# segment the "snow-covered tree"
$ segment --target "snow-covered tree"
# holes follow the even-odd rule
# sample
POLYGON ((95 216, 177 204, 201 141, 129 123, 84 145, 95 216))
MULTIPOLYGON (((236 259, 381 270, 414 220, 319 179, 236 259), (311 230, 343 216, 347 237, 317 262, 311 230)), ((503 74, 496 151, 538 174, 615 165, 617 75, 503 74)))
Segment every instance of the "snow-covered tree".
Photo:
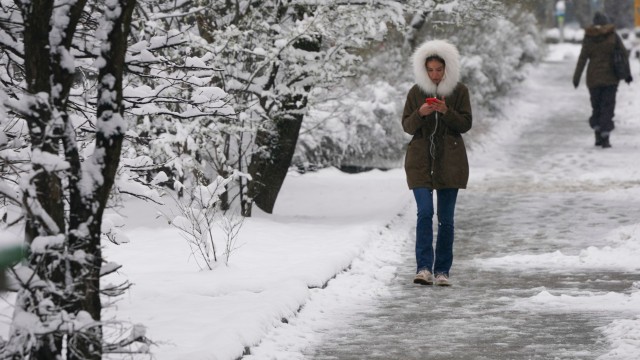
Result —
MULTIPOLYGON (((234 148, 243 149, 243 144, 250 143, 249 152, 240 151, 239 161, 246 154, 249 158, 245 160, 250 180, 243 202, 243 214, 249 215, 252 202, 265 211, 270 213, 291 163, 302 124, 307 113, 311 92, 320 89, 332 90, 345 79, 358 76, 358 65, 361 59, 356 50, 367 47, 374 41, 383 39, 390 27, 404 27, 407 16, 415 13, 448 12, 459 22, 482 14, 495 4, 491 1, 486 5, 460 3, 456 1, 405 1, 383 0, 355 1, 334 0, 326 1, 309 1, 305 0, 238 2, 231 6, 227 1, 202 1, 206 11, 198 20, 200 34, 217 50, 215 67, 223 70, 219 84, 233 97, 237 114, 243 114, 242 123, 253 129, 254 143, 245 138, 234 148)), ((241 188, 239 193, 244 196, 245 190, 241 188)), ((238 168, 244 174, 244 168, 238 168)))
POLYGON ((225 138, 236 133, 231 120, 237 119, 224 91, 212 83, 220 70, 211 66, 212 48, 197 33, 195 17, 203 8, 195 2, 111 0, 107 1, 70 0, 19 2, 0 0, 3 12, 0 18, 0 124, 3 130, 0 134, 0 192, 2 200, 22 209, 26 226, 26 242, 31 245, 28 266, 19 267, 13 271, 14 285, 22 289, 18 299, 11 337, 0 347, 6 356, 34 354, 38 358, 59 355, 64 347, 70 359, 99 357, 102 352, 146 351, 145 347, 125 349, 126 345, 145 339, 140 326, 135 326, 128 337, 103 339, 104 324, 100 322, 100 295, 117 296, 125 291, 129 284, 100 286, 100 278, 118 269, 119 265, 106 262, 100 251, 100 235, 118 244, 122 238, 110 221, 103 222, 102 215, 107 205, 117 203, 123 194, 159 201, 159 195, 149 187, 167 185, 179 191, 185 187, 207 186, 229 166, 224 157, 225 138))
POLYGON ((28 254, 24 265, 13 269, 13 280, 19 288, 10 337, 0 344, 1 358, 59 359, 65 353, 67 359, 101 359, 103 351, 119 349, 145 337, 138 327, 129 337, 110 344, 103 342, 103 331, 101 294, 120 294, 126 286, 100 287, 100 278, 118 268, 115 264, 105 262, 101 253, 101 232, 102 218, 120 163, 121 149, 127 127, 124 117, 123 88, 124 64, 132 15, 136 0, 91 1, 87 0, 50 0, 14 1, 2 0, 0 25, 1 99, 3 103, 3 140, 0 144, 7 169, 0 180, 0 194, 22 210, 28 254), (92 142, 85 142, 88 133, 92 142))
POLYGON ((228 177, 233 173, 225 156, 226 138, 236 133, 233 121, 236 117, 232 107, 228 105, 227 94, 213 83, 221 71, 212 62, 214 49, 197 33, 196 18, 203 9, 197 2, 151 1, 141 3, 134 14, 132 36, 134 43, 130 47, 130 54, 127 59, 129 74, 124 92, 132 122, 131 133, 134 138, 128 150, 128 157, 143 157, 150 160, 138 168, 140 172, 152 176, 162 170, 168 177, 163 183, 179 191, 184 186, 207 185, 219 176, 228 177))
POLYGON ((522 79, 522 68, 527 64, 537 61, 543 52, 536 22, 530 11, 518 4, 503 6, 502 1, 482 2, 442 2, 435 4, 427 11, 408 12, 407 16, 412 19, 406 26, 394 29, 383 39, 360 51, 363 61, 356 72, 358 76, 350 78, 327 91, 317 91, 313 93, 309 112, 303 125, 294 164, 299 167, 332 165, 348 170, 356 171, 372 167, 387 168, 400 166, 408 139, 400 127, 399 121, 406 92, 413 84, 413 75, 409 65, 409 59, 414 47, 425 39, 445 38, 455 43, 460 49, 462 60, 462 79, 470 88, 477 117, 474 127, 482 128, 483 114, 492 111, 495 100, 506 93, 512 85, 522 79))
MULTIPOLYGON (((129 153, 149 157, 153 164, 140 169, 168 172, 172 180, 166 184, 208 185, 218 176, 235 178, 221 198, 221 204, 226 210, 233 202, 240 203, 243 215, 250 215, 253 201, 266 212, 271 212, 283 181, 290 166, 304 119, 317 123, 310 114, 311 104, 318 104, 319 112, 344 114, 348 121, 342 123, 349 137, 346 148, 342 139, 316 135, 305 130, 306 161, 328 164, 327 158, 394 163, 402 149, 400 132, 389 119, 395 101, 392 87, 388 91, 362 68, 363 49, 380 44, 391 28, 405 33, 406 43, 411 43, 417 30, 423 27, 444 27, 472 22, 495 15, 498 2, 412 1, 379 0, 373 1, 256 1, 231 3, 219 0, 200 0, 187 2, 161 1, 145 4, 134 24, 135 44, 129 68, 140 75, 124 91, 137 119, 133 127, 136 145, 129 153), (366 110, 368 100, 361 100, 374 90, 384 105, 366 110), (218 103, 203 112, 204 103, 196 104, 195 99, 210 100, 217 97, 218 103), (225 91, 215 93, 203 89, 205 85, 225 91), (179 94, 186 94, 192 101, 184 101, 179 94), (358 98, 356 107, 348 99, 358 98)), ((411 52, 400 44, 393 44, 384 51, 393 54, 382 73, 394 75, 411 52)))
POLYGON ((366 45, 369 40, 380 38, 386 30, 386 22, 399 23, 403 21, 401 1, 273 1, 238 2, 231 6, 225 1, 199 1, 206 9, 197 19, 200 33, 216 51, 213 67, 223 70, 216 83, 233 96, 233 105, 239 115, 234 123, 250 131, 227 147, 237 151, 226 154, 228 160, 233 159, 239 174, 249 173, 251 177, 241 176, 238 193, 242 203, 243 213, 249 215, 252 201, 267 212, 271 212, 278 193, 291 162, 301 124, 306 112, 310 90, 325 87, 353 74, 353 67, 360 58, 348 50, 366 45), (245 187, 248 178, 251 182, 245 187))

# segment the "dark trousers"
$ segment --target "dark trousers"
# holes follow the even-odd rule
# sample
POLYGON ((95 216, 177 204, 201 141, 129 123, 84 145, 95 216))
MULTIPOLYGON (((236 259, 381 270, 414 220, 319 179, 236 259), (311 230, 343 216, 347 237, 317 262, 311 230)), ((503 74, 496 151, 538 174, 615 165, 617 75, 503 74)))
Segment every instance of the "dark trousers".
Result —
POLYGON ((613 120, 616 100, 617 85, 613 85, 611 86, 606 86, 589 88, 592 110, 592 114, 589 120, 589 123, 592 129, 603 134, 605 136, 614 129, 614 124, 613 120))

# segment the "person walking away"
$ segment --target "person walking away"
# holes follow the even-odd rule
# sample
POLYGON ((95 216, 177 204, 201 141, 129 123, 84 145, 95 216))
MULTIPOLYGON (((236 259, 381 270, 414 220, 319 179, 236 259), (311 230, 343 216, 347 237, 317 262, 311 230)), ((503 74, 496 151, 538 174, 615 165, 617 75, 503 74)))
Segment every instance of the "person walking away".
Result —
MULTIPOLYGON (((613 58, 614 48, 619 44, 624 47, 615 30, 615 26, 611 24, 607 16, 597 11, 593 19, 593 25, 586 28, 581 50, 573 77, 573 86, 577 88, 585 66, 588 62, 586 74, 586 84, 589 90, 592 112, 589 123, 595 134, 595 145, 604 148, 611 148, 610 135, 615 126, 613 121, 618 83, 620 81, 614 72, 613 58)), ((624 80, 629 84, 632 80, 631 74, 624 80)))
POLYGON ((459 81, 460 76, 459 53, 455 46, 444 40, 431 40, 423 43, 415 51, 411 59, 416 84, 409 90, 404 107, 402 122, 404 131, 413 136, 407 147, 404 165, 408 187, 413 191, 417 206, 416 244, 415 249, 417 267, 414 284, 450 286, 449 277, 453 259, 454 225, 454 214, 458 190, 466 188, 469 175, 469 166, 464 142, 461 135, 472 128, 472 113, 468 88, 459 81), (433 245, 433 218, 434 212, 433 195, 436 191, 438 224, 435 251, 433 245))

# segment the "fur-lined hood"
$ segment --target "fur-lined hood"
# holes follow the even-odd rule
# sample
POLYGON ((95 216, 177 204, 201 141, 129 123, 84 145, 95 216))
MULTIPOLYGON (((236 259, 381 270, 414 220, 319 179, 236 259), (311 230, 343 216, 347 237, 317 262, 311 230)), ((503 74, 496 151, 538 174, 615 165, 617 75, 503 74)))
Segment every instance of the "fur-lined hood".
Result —
POLYGON ((612 24, 607 24, 605 25, 596 25, 589 27, 588 26, 585 30, 585 36, 594 37, 605 35, 607 35, 614 32, 616 27, 612 24))
POLYGON ((451 94, 457 85, 460 78, 459 52, 455 46, 444 40, 431 40, 423 43, 416 49, 412 56, 413 69, 416 83, 425 93, 441 96, 447 96, 451 94), (428 76, 425 65, 426 58, 433 55, 437 55, 445 60, 445 74, 442 80, 438 86, 431 81, 428 76))

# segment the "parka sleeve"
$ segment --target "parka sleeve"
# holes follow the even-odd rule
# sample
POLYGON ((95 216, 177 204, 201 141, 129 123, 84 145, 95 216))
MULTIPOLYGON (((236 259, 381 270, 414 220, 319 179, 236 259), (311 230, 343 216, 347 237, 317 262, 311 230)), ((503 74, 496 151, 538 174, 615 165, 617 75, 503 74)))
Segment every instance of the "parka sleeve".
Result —
POLYGON ((581 50, 575 70, 573 77, 573 84, 577 87, 580 81, 581 76, 585 67, 589 56, 588 57, 588 52, 585 45, 583 39, 583 44, 581 50))
POLYGON ((447 112, 442 118, 446 126, 452 130, 461 134, 470 130, 472 126, 472 110, 468 88, 460 82, 458 86, 459 90, 459 93, 454 104, 447 104, 448 108, 447 112))
POLYGON ((414 94, 415 90, 416 91, 415 87, 410 90, 408 94, 405 102, 404 109, 402 117, 402 126, 404 131, 410 135, 414 135, 425 123, 421 116, 419 115, 418 110, 421 104, 417 104, 415 100, 416 96, 414 94))

